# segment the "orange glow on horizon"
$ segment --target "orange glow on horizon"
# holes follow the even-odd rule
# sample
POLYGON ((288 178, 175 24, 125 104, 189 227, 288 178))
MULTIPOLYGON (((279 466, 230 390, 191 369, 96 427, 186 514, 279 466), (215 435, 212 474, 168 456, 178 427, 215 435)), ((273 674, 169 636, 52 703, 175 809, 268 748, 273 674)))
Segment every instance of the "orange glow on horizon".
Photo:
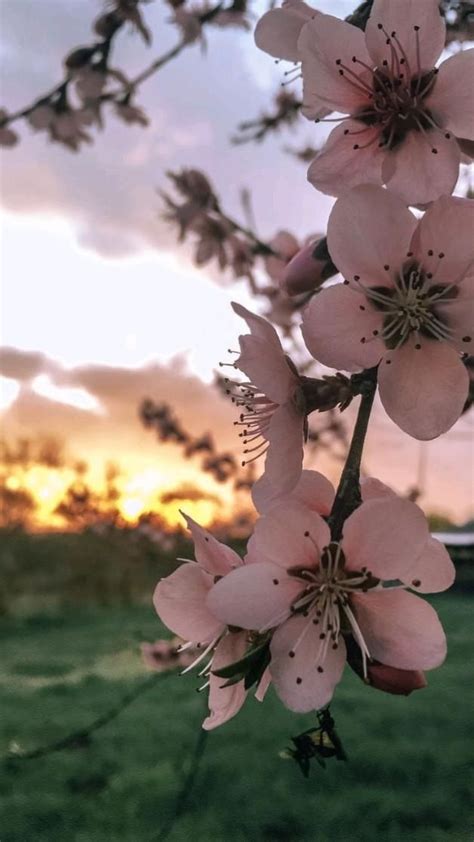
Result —
MULTIPOLYGON (((88 472, 81 476, 70 467, 50 467, 42 465, 4 466, 2 479, 5 489, 10 492, 13 501, 24 494, 30 499, 30 506, 26 505, 24 525, 31 531, 67 530, 72 531, 80 529, 86 522, 89 513, 92 522, 106 521, 113 516, 124 525, 135 526, 143 516, 152 515, 157 516, 164 521, 165 528, 173 530, 184 525, 181 509, 206 527, 216 520, 226 520, 231 512, 231 500, 228 489, 222 488, 218 494, 212 488, 212 499, 207 487, 208 479, 204 476, 198 487, 191 485, 190 498, 186 498, 185 492, 177 499, 161 502, 161 496, 173 490, 167 477, 154 468, 128 473, 119 472, 109 485, 88 472), (78 505, 78 516, 74 514, 74 508, 57 510, 71 500, 78 505), (84 506, 85 518, 81 520, 81 502, 84 506)), ((3 525, 8 524, 8 509, 5 505, 2 517, 3 525)))

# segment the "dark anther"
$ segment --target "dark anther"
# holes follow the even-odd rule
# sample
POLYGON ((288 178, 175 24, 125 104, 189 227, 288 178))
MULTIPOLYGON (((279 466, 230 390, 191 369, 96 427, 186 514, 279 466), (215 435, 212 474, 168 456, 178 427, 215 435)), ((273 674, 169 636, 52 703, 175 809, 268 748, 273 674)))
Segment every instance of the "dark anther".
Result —
POLYGON ((415 31, 419 31, 420 27, 421 26, 415 25, 414 28, 415 31))
POLYGON ((305 537, 309 537, 310 533, 309 531, 305 531, 304 536, 305 537))
POLYGON ((295 657, 295 653, 292 649, 290 652, 289 650, 289 654, 288 652, 290 658, 294 658, 295 657))
POLYGON ((322 632, 319 637, 320 637, 321 641, 322 640, 326 638, 326 634, 323 632, 322 632))
POLYGON ((366 340, 365 336, 364 338, 363 336, 360 341, 362 343, 360 344, 365 344, 366 340))
POLYGON ((319 666, 318 665, 317 670, 319 673, 323 673, 324 671, 323 667, 319 666))
POLYGON ((349 129, 345 129, 343 133, 345 135, 349 134, 349 129))
POLYGON ((378 25, 377 23, 377 28, 380 30, 384 29, 383 28, 383 26, 380 22, 378 25))
POLYGON ((277 579, 273 579, 273 583, 274 585, 278 585, 279 584, 279 580, 277 579))
POLYGON ((392 361, 388 359, 385 361, 387 365, 391 364, 392 361))
POLYGON ((420 350, 422 346, 420 346, 422 345, 418 343, 414 345, 416 350, 420 350))
POLYGON ((373 336, 377 336, 379 335, 379 331, 376 329, 372 331, 373 335, 373 336))
POLYGON ((472 337, 470 336, 464 336, 463 338, 462 336, 462 341, 466 343, 468 343, 472 341, 472 337))
POLYGON ((366 309, 364 305, 359 305, 359 309, 362 311, 366 311, 364 310, 366 309))
POLYGON ((359 281, 360 280, 360 276, 359 275, 355 275, 353 276, 355 281, 359 281))
POLYGON ((297 676, 296 681, 297 684, 301 684, 302 682, 302 678, 297 676))
POLYGON ((354 144, 353 147, 354 151, 355 150, 359 149, 359 145, 358 144, 354 144))
POLYGON ((432 249, 428 250, 428 256, 433 256, 434 253, 432 249))
POLYGON ((438 255, 439 260, 440 259, 444 258, 445 254, 442 252, 441 251, 438 255))
POLYGON ((431 152, 434 154, 438 154, 438 152, 437 148, 432 148, 431 152))
POLYGON ((390 266, 387 264, 384 265, 384 270, 387 271, 390 269, 390 266))
POLYGON ((412 585, 416 587, 419 587, 421 584, 421 580, 417 579, 416 579, 412 581, 412 585))
POLYGON ((336 60, 336 65, 340 65, 342 60, 340 58, 336 60))

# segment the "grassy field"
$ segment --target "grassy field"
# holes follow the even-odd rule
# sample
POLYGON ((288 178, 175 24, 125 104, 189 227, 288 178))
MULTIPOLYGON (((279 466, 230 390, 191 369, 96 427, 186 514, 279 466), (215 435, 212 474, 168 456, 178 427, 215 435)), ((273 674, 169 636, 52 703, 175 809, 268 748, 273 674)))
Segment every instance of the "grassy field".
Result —
MULTIPOLYGON (((210 734, 188 805, 168 835, 171 842, 277 842, 297 840, 312 842, 448 842, 472 842, 474 835, 470 797, 469 765, 472 761, 472 624, 470 598, 451 594, 435 600, 449 635, 450 653, 446 666, 431 675, 429 687, 405 700, 364 688, 352 674, 346 674, 332 708, 351 760, 346 764, 333 761, 324 772, 316 765, 306 781, 293 763, 277 756, 289 738, 314 723, 310 716, 298 717, 283 709, 273 695, 261 706, 251 698, 238 718, 210 734)), ((0 838, 2 842, 158 842, 161 830, 173 813, 198 735, 205 699, 194 692, 194 677, 158 676, 156 684, 95 735, 89 745, 2 767, 0 789, 0 838)), ((151 607, 80 609, 57 614, 3 619, 0 624, 2 642, 0 750, 3 756, 15 742, 25 751, 48 742, 90 722, 147 677, 136 649, 139 641, 163 635, 151 607)))

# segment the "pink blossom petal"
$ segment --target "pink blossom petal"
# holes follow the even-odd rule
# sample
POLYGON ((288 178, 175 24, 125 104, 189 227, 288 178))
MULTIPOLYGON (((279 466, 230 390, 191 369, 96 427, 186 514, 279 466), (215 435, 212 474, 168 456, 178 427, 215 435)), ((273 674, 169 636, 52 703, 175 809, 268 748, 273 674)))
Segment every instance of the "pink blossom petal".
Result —
POLYGON ((426 100, 426 106, 433 115, 438 124, 454 133, 458 137, 474 140, 474 85, 467 83, 474 78, 474 49, 460 51, 443 62, 439 68, 437 77, 432 91, 426 100), (460 84, 460 80, 466 80, 467 84, 460 84))
POLYGON ((182 514, 192 535, 194 543, 196 560, 204 570, 213 575, 224 575, 234 568, 239 566, 243 563, 242 560, 234 550, 217 540, 211 533, 204 529, 189 516, 182 512, 182 514))
POLYGON ((387 353, 387 357, 382 361, 379 373, 379 390, 382 403, 388 415, 405 432, 419 440, 430 440, 449 430, 460 416, 467 397, 469 386, 469 376, 456 351, 446 343, 420 338, 421 349, 416 350, 410 340, 397 350, 387 353))
POLYGON ((451 331, 451 343, 462 353, 466 353, 474 354, 474 275, 458 284, 458 294, 456 298, 445 304, 438 304, 436 309, 437 313, 447 325, 451 331))
MULTIPOLYGON (((224 688, 225 680, 210 673, 209 706, 210 713, 203 723, 203 729, 212 730, 235 716, 244 704, 247 693, 243 681, 224 688)), ((247 644, 247 634, 241 633, 229 633, 224 636, 216 648, 212 662, 211 670, 219 670, 241 659, 245 652, 247 644)))
POLYGON ((271 674, 269 668, 267 667, 262 676, 258 685, 257 689, 255 693, 255 698, 262 703, 264 699, 271 683, 271 674))
POLYGON ((269 448, 266 454, 264 473, 252 488, 252 498, 258 513, 264 513, 271 507, 280 496, 285 495, 293 489, 297 483, 301 474, 303 459, 303 434, 304 414, 290 402, 275 410, 266 435, 269 442, 269 448))
POLYGON ((197 563, 183 563, 174 573, 159 582, 155 590, 153 600, 155 608, 162 622, 172 631, 185 640, 203 644, 209 643, 223 631, 223 624, 211 614, 206 606, 208 592, 213 583, 212 577, 205 573, 197 563))
POLYGON ((383 323, 381 314, 373 308, 362 293, 353 290, 343 284, 337 284, 322 291, 313 297, 303 312, 302 332, 306 346, 314 358, 329 367, 352 371, 373 367, 379 362, 385 350, 385 346, 377 336, 382 331, 383 323))
POLYGON ((303 26, 307 21, 319 14, 316 9, 311 8, 302 2, 285 3, 282 8, 272 9, 262 16, 257 24, 254 37, 257 47, 274 57, 295 62, 299 60, 297 45, 299 35, 303 26))
POLYGON ((328 195, 337 196, 344 194, 349 189, 358 185, 372 183, 378 185, 382 185, 382 169, 385 153, 378 145, 380 138, 379 129, 367 126, 356 120, 346 120, 332 130, 322 150, 316 155, 308 170, 308 180, 317 190, 328 195))
POLYGON ((346 521, 343 528, 342 546, 346 559, 346 569, 354 571, 365 567, 376 577, 386 581, 397 579, 404 581, 404 577, 410 574, 416 560, 422 551, 429 537, 427 522, 423 513, 415 504, 400 498, 387 496, 373 499, 363 503, 346 521))
POLYGON ((299 382, 298 376, 291 370, 281 347, 276 348, 264 340, 253 335, 247 334, 239 337, 241 352, 240 356, 235 362, 235 366, 245 373, 250 381, 273 402, 279 404, 283 403, 289 399, 299 382))
POLYGON ((451 135, 449 139, 437 130, 419 132, 411 130, 395 149, 385 153, 391 167, 384 180, 389 190, 399 196, 408 205, 425 205, 437 199, 444 194, 450 194, 454 188, 458 177, 461 154, 455 138, 451 135), (431 151, 436 150, 436 154, 431 151))
POLYGON ((325 476, 318 472, 313 470, 303 470, 300 478, 297 484, 291 493, 290 498, 305 506, 309 509, 321 515, 326 516, 330 514, 335 495, 335 491, 333 485, 325 476))
POLYGON ((376 478, 368 478, 370 477, 361 479, 361 492, 362 500, 365 502, 372 499, 377 499, 383 497, 393 498, 397 496, 395 492, 388 486, 376 478))
MULTIPOLYGON (((412 76, 418 74, 420 69, 426 71, 434 67, 445 45, 445 26, 444 19, 440 14, 438 0, 375 0, 366 29, 366 43, 371 57, 379 67, 385 59, 391 65, 391 49, 386 39, 394 32, 407 58, 412 76), (415 26, 419 27, 418 34, 418 48, 415 26), (379 24, 383 25, 383 30, 379 29, 379 24)), ((395 39, 392 37, 392 43, 399 56, 401 55, 395 39)))
POLYGON ((474 204, 472 200, 449 196, 442 196, 430 206, 420 221, 414 234, 410 248, 426 270, 433 274, 433 283, 455 283, 460 281, 466 273, 474 275, 474 204))
POLYGON ((403 580, 411 588, 421 593, 435 593, 449 589, 455 580, 456 571, 449 554, 443 544, 430 536, 421 553, 410 571, 410 575, 403 580))
POLYGON ((266 561, 277 564, 286 569, 299 566, 314 567, 319 563, 318 549, 321 550, 330 543, 330 530, 321 516, 292 499, 286 499, 282 504, 276 505, 266 514, 257 521, 253 534, 249 542, 246 562, 266 561))
POLYGON ((231 302, 232 308, 236 314, 245 320, 253 336, 267 342, 277 350, 282 351, 281 343, 277 333, 273 326, 264 318, 250 311, 242 305, 236 302, 231 302))
POLYGON ((270 669, 276 692, 286 706, 291 710, 302 713, 323 708, 331 699, 335 688, 342 676, 346 655, 346 649, 343 639, 339 638, 338 649, 329 648, 323 658, 323 643, 319 637, 318 629, 313 624, 312 619, 300 615, 289 619, 274 634, 271 644, 271 658, 270 669))
POLYGON ((255 563, 244 565, 218 581, 210 591, 207 600, 208 610, 222 621, 228 625, 255 631, 270 628, 284 621, 290 615, 290 606, 302 589, 302 582, 287 576, 278 565, 269 563, 255 563))
POLYGON ((385 285, 391 286, 400 266, 404 262, 417 221, 407 208, 402 200, 383 188, 372 185, 362 185, 355 188, 337 201, 331 213, 328 224, 328 248, 334 263, 346 279, 351 281, 357 275, 364 286, 385 285))
MULTIPOLYGON (((304 86, 303 103, 303 114, 306 106, 313 107, 313 98, 320 99, 330 108, 348 113, 369 102, 370 92, 367 85, 359 82, 351 75, 344 72, 343 67, 348 67, 352 73, 356 67, 352 61, 353 55, 365 63, 371 63, 365 44, 364 35, 360 29, 333 16, 320 14, 315 20, 309 22, 303 27, 298 42, 298 53, 301 60, 304 86)), ((363 70, 361 76, 367 76, 367 72, 363 70)))
POLYGON ((358 623, 367 646, 372 657, 387 665, 401 669, 418 670, 432 669, 440 665, 446 657, 446 641, 444 632, 436 612, 426 601, 404 590, 388 590, 354 595, 352 601, 358 623))

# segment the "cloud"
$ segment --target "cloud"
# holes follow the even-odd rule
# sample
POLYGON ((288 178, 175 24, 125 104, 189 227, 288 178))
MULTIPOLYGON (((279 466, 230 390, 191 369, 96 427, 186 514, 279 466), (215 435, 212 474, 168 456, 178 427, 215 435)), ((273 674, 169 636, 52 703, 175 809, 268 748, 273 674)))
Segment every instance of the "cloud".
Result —
POLYGON ((146 397, 170 404, 186 429, 196 436, 210 430, 221 448, 236 450, 237 443, 233 426, 233 408, 217 391, 189 373, 185 356, 178 356, 165 365, 151 363, 134 369, 116 366, 88 365, 65 368, 45 356, 8 348, 0 352, 0 373, 21 383, 19 394, 2 415, 2 431, 7 438, 48 435, 64 442, 72 455, 85 458, 90 462, 116 459, 119 463, 132 461, 145 467, 158 463, 164 466, 167 477, 173 481, 189 479, 189 475, 196 474, 199 462, 187 461, 178 446, 158 443, 153 433, 144 428, 138 417, 139 404, 146 397), (66 401, 79 390, 100 407, 100 413, 71 405, 66 401), (34 378, 46 376, 54 386, 56 401, 34 391, 34 378))
MULTIPOLYGON (((331 202, 308 188, 301 165, 280 150, 283 140, 268 141, 264 153, 261 146, 233 147, 228 141, 239 121, 252 117, 268 104, 268 91, 262 89, 259 69, 264 63, 273 79, 272 89, 276 89, 282 73, 269 58, 257 52, 250 32, 209 30, 207 55, 203 56, 197 44, 189 47, 178 58, 144 84, 138 98, 151 117, 150 128, 124 126, 112 113, 108 114, 104 131, 96 134, 94 145, 85 147, 76 155, 46 140, 44 134, 36 134, 22 121, 18 125, 22 141, 14 150, 3 151, 8 165, 2 169, 3 206, 16 212, 53 213, 72 221, 81 245, 110 256, 120 256, 151 247, 176 250, 175 235, 159 217, 160 203, 154 188, 165 186, 165 170, 194 165, 208 171, 230 212, 240 214, 239 195, 242 185, 255 188, 255 206, 262 233, 269 236, 279 227, 287 227, 290 219, 304 233, 315 228, 317 215, 326 217, 331 202), (248 56, 254 53, 259 59, 249 63, 248 56)), ((1 46, 4 53, 3 86, 5 107, 13 111, 29 103, 60 79, 62 58, 76 45, 90 41, 90 24, 98 12, 96 0, 74 0, 66 4, 57 0, 44 0, 39 11, 37 0, 3 0, 1 46)), ((118 37, 113 56, 115 64, 136 72, 177 41, 176 29, 163 22, 170 13, 157 3, 145 7, 144 13, 155 36, 155 44, 147 50, 139 38, 125 32, 118 37)), ((300 133, 307 142, 315 128, 302 119, 300 133)))

